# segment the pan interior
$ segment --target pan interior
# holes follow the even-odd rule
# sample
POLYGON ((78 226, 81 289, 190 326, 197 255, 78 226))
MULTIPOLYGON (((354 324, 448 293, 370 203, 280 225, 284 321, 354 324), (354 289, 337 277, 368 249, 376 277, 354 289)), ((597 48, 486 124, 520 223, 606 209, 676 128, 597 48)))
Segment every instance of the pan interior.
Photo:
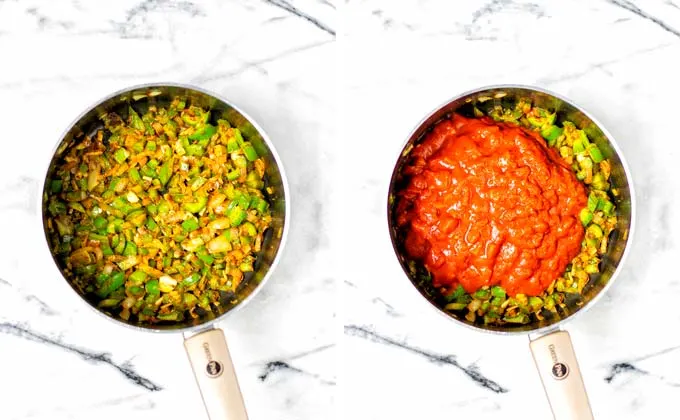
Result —
POLYGON ((427 118, 413 133, 404 147, 393 172, 389 193, 388 208, 388 221, 392 243, 402 267, 412 283, 425 298, 443 313, 460 322, 479 329, 506 333, 513 332, 528 332, 548 327, 570 317, 587 306, 597 296, 603 291, 616 271, 623 256, 631 227, 632 204, 631 191, 625 167, 615 147, 602 130, 590 117, 573 105, 564 100, 545 92, 523 87, 496 87, 477 91, 455 99, 442 107, 427 118), (557 122, 570 121, 585 131, 591 141, 595 143, 612 165, 611 182, 613 188, 619 189, 620 195, 613 200, 617 208, 618 224, 616 230, 611 233, 608 252, 602 258, 600 273, 591 276, 581 295, 573 295, 566 302, 566 307, 563 312, 525 325, 507 324, 503 326, 493 326, 470 322, 458 314, 443 310, 446 303, 442 295, 432 287, 428 272, 422 265, 407 258, 403 246, 404 240, 403 233, 396 229, 396 217, 393 204, 395 193, 401 189, 407 180, 401 173, 403 167, 408 163, 410 150, 429 132, 436 123, 451 116, 454 112, 473 118, 473 106, 483 109, 494 105, 513 106, 521 98, 530 99, 534 105, 557 112, 557 122))
MULTIPOLYGON (((78 143, 86 136, 91 136, 105 127, 100 117, 112 111, 126 119, 128 115, 128 105, 141 115, 146 112, 149 106, 167 107, 174 97, 186 98, 188 104, 200 106, 211 111, 210 122, 216 125, 217 119, 224 119, 241 131, 244 138, 252 143, 259 155, 264 158, 267 164, 264 180, 266 187, 272 187, 273 193, 267 196, 272 214, 272 223, 264 237, 262 251, 257 255, 253 272, 247 273, 237 289, 235 299, 224 301, 221 308, 204 314, 195 319, 189 319, 182 322, 169 322, 154 324, 127 322, 97 307, 95 303, 82 296, 94 309, 119 322, 141 328, 155 330, 171 330, 189 328, 213 321, 236 307, 255 291, 264 279, 273 263, 281 245, 285 226, 286 210, 284 180, 275 156, 264 137, 247 117, 228 104, 206 93, 183 86, 151 85, 122 92, 106 99, 83 114, 69 129, 60 142, 51 160, 43 188, 42 202, 43 228, 48 245, 52 249, 46 229, 47 195, 46 189, 54 171, 62 162, 62 158, 66 151, 78 143)), ((63 276, 67 279, 62 264, 53 254, 53 258, 63 276)))

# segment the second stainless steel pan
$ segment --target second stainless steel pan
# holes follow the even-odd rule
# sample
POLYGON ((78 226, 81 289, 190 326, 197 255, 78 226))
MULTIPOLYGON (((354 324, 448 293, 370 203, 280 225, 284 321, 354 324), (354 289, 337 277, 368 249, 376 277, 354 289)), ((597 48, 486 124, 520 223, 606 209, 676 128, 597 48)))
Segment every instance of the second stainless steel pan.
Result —
POLYGON ((555 417, 559 420, 581 420, 592 419, 592 413, 570 338, 565 328, 567 322, 595 305, 617 278, 628 251, 635 225, 635 196, 630 171, 621 151, 610 134, 588 113, 561 96, 538 88, 514 85, 500 85, 477 89, 459 95, 433 111, 418 124, 401 150, 392 175, 388 200, 388 220, 389 232, 396 255, 412 285, 430 304, 454 323, 477 331, 501 335, 529 335, 530 347, 555 417), (498 104, 515 103, 522 98, 529 99, 534 105, 556 112, 558 120, 574 122, 578 128, 583 129, 611 163, 611 185, 620 192, 614 203, 617 209, 618 225, 609 239, 608 251, 602 258, 600 273, 592 276, 579 298, 570 301, 553 316, 523 324, 487 325, 478 321, 474 323, 457 313, 445 310, 446 301, 439 291, 434 289, 429 278, 415 274, 426 271, 420 264, 416 271, 404 248, 404 237, 396 221, 398 215, 394 205, 396 195, 407 176, 402 171, 410 159, 410 152, 432 129, 439 122, 455 113, 475 117, 474 105, 483 102, 498 104))

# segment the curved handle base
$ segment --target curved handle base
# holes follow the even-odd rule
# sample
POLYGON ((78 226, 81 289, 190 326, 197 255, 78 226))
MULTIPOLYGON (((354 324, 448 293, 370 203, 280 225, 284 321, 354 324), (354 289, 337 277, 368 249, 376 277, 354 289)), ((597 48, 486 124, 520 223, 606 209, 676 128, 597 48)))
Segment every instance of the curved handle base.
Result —
POLYGON ((557 331, 531 341, 530 346, 533 356, 554 416, 555 420, 593 420, 593 416, 572 343, 567 331, 557 331))

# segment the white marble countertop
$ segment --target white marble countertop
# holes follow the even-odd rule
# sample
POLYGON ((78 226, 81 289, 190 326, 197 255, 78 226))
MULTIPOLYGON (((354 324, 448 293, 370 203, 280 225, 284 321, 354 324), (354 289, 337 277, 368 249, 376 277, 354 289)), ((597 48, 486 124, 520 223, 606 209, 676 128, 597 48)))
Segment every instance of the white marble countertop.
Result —
POLYGON ((194 84, 221 94, 240 106, 266 129, 284 161, 292 191, 292 228, 281 264, 264 289, 248 305, 218 325, 225 330, 251 419, 321 419, 332 413, 335 395, 337 319, 333 303, 340 280, 331 268, 329 240, 335 226, 330 214, 334 198, 325 185, 337 161, 332 146, 335 106, 333 78, 335 9, 324 0, 200 1, 153 0, 93 1, 78 0, 0 0, 0 117, 4 149, 0 155, 0 355, 0 417, 4 420, 35 419, 207 419, 180 336, 139 333, 110 323, 85 306, 60 277, 48 260, 35 260, 35 250, 42 239, 37 208, 42 172, 60 135, 80 112, 111 92, 139 83, 171 81, 194 84))
POLYGON ((680 94, 680 4, 672 1, 583 0, 579 1, 529 1, 512 0, 466 1, 367 0, 348 3, 343 21, 345 32, 339 41, 344 52, 343 95, 345 107, 341 137, 361 141, 352 151, 351 202, 359 221, 345 238, 352 243, 343 290, 345 297, 345 367, 341 383, 345 393, 345 418, 370 420, 455 418, 544 420, 552 417, 529 350, 527 337, 502 337, 470 331, 438 315, 413 289, 393 256, 386 225, 386 191, 393 164, 406 137, 422 117, 453 96, 476 87, 504 83, 537 85, 563 94, 590 111, 613 133, 631 166, 638 195, 638 229, 625 270, 604 298, 588 312, 567 325, 575 346, 596 419, 641 419, 676 418, 676 400, 680 395, 680 334, 675 326, 680 316, 675 302, 680 294, 680 278, 674 270, 680 250, 679 181, 676 172, 679 155, 677 100, 680 94))

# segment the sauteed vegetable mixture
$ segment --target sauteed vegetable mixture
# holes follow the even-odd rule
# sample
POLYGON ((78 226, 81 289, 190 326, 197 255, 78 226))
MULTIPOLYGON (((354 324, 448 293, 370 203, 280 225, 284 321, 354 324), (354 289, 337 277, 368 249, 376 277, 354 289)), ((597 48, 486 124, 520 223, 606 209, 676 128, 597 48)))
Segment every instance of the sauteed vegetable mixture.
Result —
POLYGON ((456 312, 461 311, 470 322, 498 325, 509 323, 525 324, 565 309, 567 299, 581 294, 591 275, 599 272, 600 257, 607 252, 608 238, 618 223, 613 198, 619 193, 609 185, 611 164, 584 132, 567 120, 557 125, 555 113, 531 105, 530 101, 520 100, 511 109, 498 106, 489 107, 486 114, 475 107, 475 118, 470 119, 457 114, 438 123, 424 139, 409 152, 409 161, 402 171, 407 183, 397 194, 395 212, 397 224, 404 236, 404 244, 412 273, 418 275, 418 262, 422 263, 432 284, 444 297, 446 310, 456 312))
POLYGON ((271 225, 271 215, 265 193, 265 163, 251 143, 225 120, 209 123, 210 112, 175 98, 168 108, 150 107, 142 117, 129 107, 127 120, 112 112, 103 116, 105 130, 99 130, 93 138, 87 137, 69 146, 58 163, 46 188, 47 228, 52 249, 67 277, 78 291, 109 312, 125 320, 152 323, 196 318, 227 304, 236 298, 234 292, 246 273, 252 272, 256 253, 261 250, 265 230, 271 225))

